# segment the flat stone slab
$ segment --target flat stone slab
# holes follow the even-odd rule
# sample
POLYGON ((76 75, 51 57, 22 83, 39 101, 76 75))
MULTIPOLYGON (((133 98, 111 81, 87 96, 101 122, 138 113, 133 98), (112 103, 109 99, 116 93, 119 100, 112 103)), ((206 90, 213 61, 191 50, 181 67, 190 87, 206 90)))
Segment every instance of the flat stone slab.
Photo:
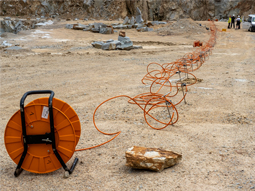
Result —
POLYGON ((166 168, 168 168, 177 164, 181 161, 182 157, 182 155, 173 152, 168 150, 165 150, 157 148, 148 148, 136 146, 134 146, 126 150, 126 166, 128 166, 137 169, 146 169, 159 172, 166 168))

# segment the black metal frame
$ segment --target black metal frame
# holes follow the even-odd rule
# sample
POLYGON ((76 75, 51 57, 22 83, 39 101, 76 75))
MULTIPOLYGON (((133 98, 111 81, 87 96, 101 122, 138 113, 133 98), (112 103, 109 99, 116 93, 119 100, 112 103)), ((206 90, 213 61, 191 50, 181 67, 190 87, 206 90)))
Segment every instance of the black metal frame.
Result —
POLYGON ((73 172, 78 161, 78 158, 76 157, 70 169, 68 168, 59 154, 56 148, 55 138, 54 127, 53 110, 52 105, 52 101, 54 96, 54 92, 50 90, 38 90, 34 91, 30 91, 25 93, 21 99, 20 102, 21 121, 22 125, 22 133, 24 146, 24 150, 19 162, 14 173, 15 177, 19 176, 23 170, 21 167, 24 160, 26 156, 28 148, 28 144, 52 144, 52 148, 54 153, 64 169, 66 171, 70 174, 73 172), (24 108, 24 103, 27 96, 33 94, 50 94, 48 104, 49 109, 50 125, 51 132, 41 135, 27 135, 26 132, 26 126, 24 108))

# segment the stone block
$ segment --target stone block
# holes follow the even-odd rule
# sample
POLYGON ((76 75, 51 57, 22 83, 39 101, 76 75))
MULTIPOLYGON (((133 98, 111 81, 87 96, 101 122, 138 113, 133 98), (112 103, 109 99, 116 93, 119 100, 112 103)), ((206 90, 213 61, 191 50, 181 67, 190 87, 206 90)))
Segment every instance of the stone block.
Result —
POLYGON ((142 15, 140 10, 137 6, 136 13, 136 23, 143 23, 144 20, 142 19, 142 15))
POLYGON ((161 172, 163 169, 168 168, 177 164, 181 161, 182 157, 182 155, 172 152, 172 151, 155 148, 148 148, 135 146, 130 148, 126 151, 125 157, 126 155, 126 166, 127 166, 138 169, 147 169, 149 170, 161 172))
POLYGON ((66 24, 65 28, 70 29, 72 29, 73 28, 73 24, 66 24))
POLYGON ((95 33, 99 33, 100 29, 101 28, 92 28, 91 31, 95 33))
POLYGON ((159 25, 159 21, 153 21, 151 22, 153 26, 155 25, 159 25))
POLYGON ((114 33, 113 30, 112 26, 108 26, 106 27, 100 27, 99 29, 99 33, 104 34, 113 34, 114 33))
POLYGON ((129 18, 130 17, 126 16, 123 22, 123 26, 124 25, 128 24, 129 18))
POLYGON ((139 32, 148 32, 148 27, 142 27, 140 28, 135 29, 139 32))
POLYGON ((118 25, 114 25, 113 28, 116 29, 126 29, 127 27, 127 25, 123 25, 122 24, 118 25))
POLYGON ((118 41, 130 41, 130 38, 126 36, 125 37, 119 36, 118 37, 118 41))
POLYGON ((123 37, 127 36, 126 35, 125 31, 120 31, 119 34, 119 36, 123 37))
POLYGON ((74 24, 73 27, 73 29, 78 30, 82 30, 88 27, 87 25, 78 24, 74 24))
POLYGON ((96 48, 101 49, 103 44, 104 44, 104 43, 100 41, 96 41, 92 43, 92 46, 96 48))
POLYGON ((130 25, 134 25, 135 23, 135 19, 132 15, 132 18, 130 20, 130 25))
POLYGON ((134 26, 134 28, 139 28, 144 27, 144 24, 139 23, 141 24, 136 23, 134 26))
POLYGON ((119 43, 116 48, 120 50, 131 50, 133 47, 133 42, 131 41, 120 41, 120 45, 119 43))

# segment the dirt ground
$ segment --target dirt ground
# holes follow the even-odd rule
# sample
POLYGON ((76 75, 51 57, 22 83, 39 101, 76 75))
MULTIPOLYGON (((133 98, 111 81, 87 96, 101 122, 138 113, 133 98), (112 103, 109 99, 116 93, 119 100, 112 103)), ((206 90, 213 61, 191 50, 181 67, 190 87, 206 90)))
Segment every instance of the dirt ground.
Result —
MULTIPOLYGON (((11 117, 19 108, 19 100, 25 92, 32 90, 42 90, 49 89, 55 91, 55 97, 64 101, 71 105, 78 115, 81 123, 81 137, 77 149, 96 145, 112 138, 98 132, 93 125, 92 116, 95 109, 101 102, 111 97, 119 95, 127 95, 133 97, 140 93, 149 92, 148 86, 142 85, 141 80, 146 73, 146 68, 149 63, 156 62, 161 64, 171 62, 181 58, 184 54, 195 50, 192 45, 195 40, 208 41, 210 32, 194 33, 185 32, 178 35, 160 36, 155 32, 140 33, 133 29, 126 30, 127 36, 137 45, 142 45, 144 49, 139 49, 127 51, 105 51, 92 48, 91 42, 101 40, 118 39, 118 33, 106 35, 63 28, 66 23, 75 23, 75 21, 65 21, 28 31, 23 31, 16 35, 12 34, 4 35, 0 40, 5 40, 12 44, 18 44, 23 50, 1 50, 1 89, 0 156, 0 190, 176 190, 255 190, 255 125, 255 95, 255 34, 243 29, 237 30, 233 29, 217 33, 217 43, 210 58, 205 62, 201 68, 193 73, 201 81, 190 87, 186 98, 187 104, 181 103, 177 107, 180 117, 176 124, 159 131, 154 130, 147 125, 143 117, 143 111, 136 106, 128 103, 128 99, 123 98, 109 102, 100 108, 96 120, 97 127, 106 132, 122 131, 120 135, 110 143, 94 149, 74 153, 67 165, 70 166, 75 156, 79 158, 79 162, 73 174, 67 179, 63 179, 64 172, 63 168, 48 174, 36 174, 25 171, 16 179, 13 174, 16 166, 6 151, 4 141, 4 135, 6 124, 11 117), (134 170, 125 166, 125 150, 133 146, 155 147, 172 150, 183 155, 181 163, 160 173, 141 170, 134 170)), ((221 22, 215 22, 218 29, 226 28, 227 23, 221 22)), ((32 96, 27 98, 27 103, 41 96, 32 96)), ((209 21, 197 22, 209 26, 209 21)))

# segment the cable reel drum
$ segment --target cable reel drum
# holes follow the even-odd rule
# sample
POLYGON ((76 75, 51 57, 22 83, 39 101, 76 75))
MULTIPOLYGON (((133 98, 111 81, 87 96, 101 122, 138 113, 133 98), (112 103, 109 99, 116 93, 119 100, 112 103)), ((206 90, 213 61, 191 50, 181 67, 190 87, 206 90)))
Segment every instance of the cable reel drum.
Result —
POLYGON ((17 167, 14 173, 15 177, 19 176, 23 169, 30 172, 42 174, 52 172, 62 167, 65 169, 65 177, 68 177, 73 171, 78 161, 78 158, 75 159, 70 169, 65 165, 70 159, 75 151, 75 148, 80 138, 81 128, 80 122, 78 116, 71 106, 61 100, 54 98, 54 92, 50 90, 40 90, 38 91, 30 91, 24 94, 20 101, 20 109, 11 117, 6 126, 4 138, 6 150, 11 158, 17 165, 17 167), (37 99, 29 103, 24 108, 24 102, 27 96, 33 94, 50 94, 49 98, 45 97, 37 99))

